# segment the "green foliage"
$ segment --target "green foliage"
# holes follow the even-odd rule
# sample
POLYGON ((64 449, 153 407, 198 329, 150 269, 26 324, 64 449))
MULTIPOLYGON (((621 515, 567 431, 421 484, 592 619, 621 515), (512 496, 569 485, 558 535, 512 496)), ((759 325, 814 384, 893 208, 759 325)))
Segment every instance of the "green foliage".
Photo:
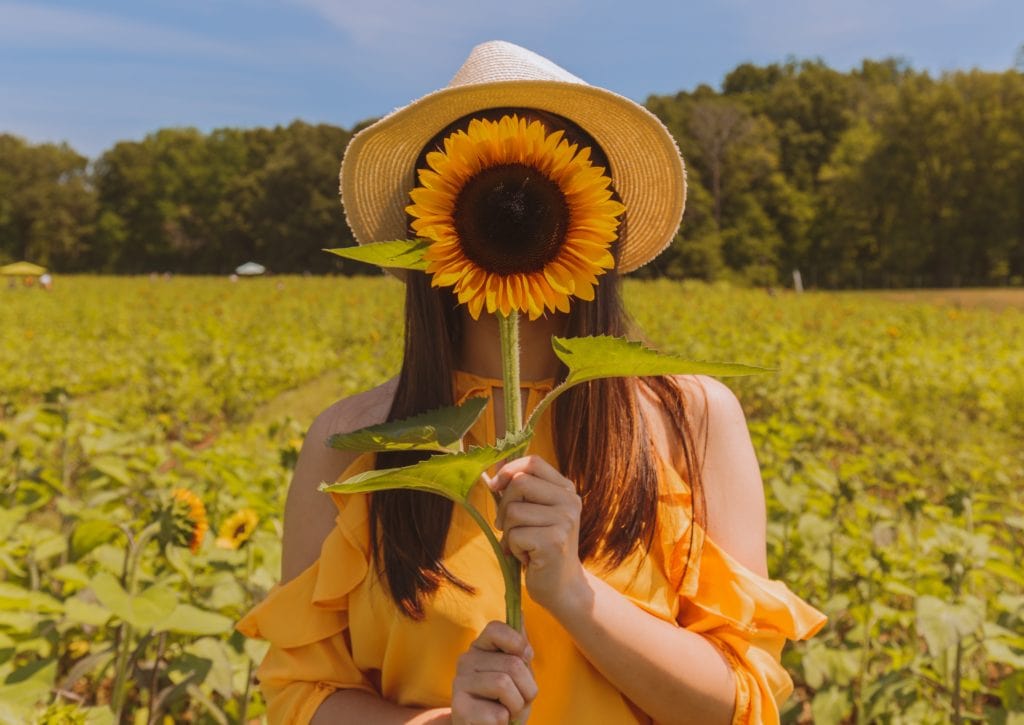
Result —
POLYGON ((480 416, 487 404, 487 398, 470 398, 460 405, 443 408, 425 413, 403 420, 389 422, 360 429, 349 433, 333 435, 327 439, 327 445, 336 449, 363 452, 403 450, 423 450, 440 452, 461 450, 462 438, 480 416))
POLYGON ((393 489, 414 490, 437 494, 461 504, 467 503, 470 490, 488 468, 510 455, 506 448, 488 446, 472 448, 468 451, 436 456, 407 467, 367 471, 338 483, 321 485, 321 491, 351 494, 393 489))
POLYGON ((97 200, 87 172, 87 159, 65 145, 43 144, 33 146, 14 136, 0 133, 0 259, 5 262, 26 259, 45 266, 56 265, 65 268, 76 264, 81 254, 83 240, 89 236, 97 211, 97 200))
POLYGON ((734 363, 708 362, 686 360, 678 356, 662 353, 651 349, 638 342, 606 336, 575 338, 552 338, 552 344, 556 355, 565 364, 569 371, 564 382, 567 386, 602 378, 628 376, 689 375, 740 376, 768 372, 766 368, 734 363))
POLYGON ((846 75, 817 62, 791 62, 763 67, 743 64, 725 76, 721 94, 704 85, 692 92, 649 98, 646 105, 668 125, 688 162, 690 193, 681 235, 650 273, 727 280, 772 287, 799 268, 808 287, 950 286, 1024 283, 1024 258, 1020 241, 1024 184, 1024 75, 1017 73, 956 72, 936 79, 889 60, 866 62, 846 75), (727 269, 716 268, 715 259, 719 252, 727 269))
MULTIPOLYGON (((866 60, 845 74, 814 60, 739 66, 724 76, 720 91, 708 86, 647 99, 647 107, 665 122, 682 150, 689 171, 686 217, 669 250, 639 272, 639 276, 701 279, 767 287, 787 284, 797 268, 808 288, 1024 285, 1024 150, 1024 72, 951 72, 935 78, 893 59, 866 60)), ((0 263, 26 257, 58 271, 228 273, 245 260, 257 260, 274 272, 365 272, 366 248, 355 248, 337 197, 337 166, 353 130, 298 122, 271 129, 161 129, 138 141, 117 143, 92 163, 66 146, 33 145, 9 135, 0 135, 0 263), (321 254, 325 246, 339 256, 331 261, 321 254)), ((390 260, 395 268, 423 268, 416 255, 390 260)))
MULTIPOLYGON (((263 717, 264 705, 250 677, 266 646, 231 632, 231 625, 276 582, 279 573, 281 520, 291 468, 312 416, 338 398, 380 384, 399 367, 400 285, 394 279, 278 278, 229 282, 225 279, 106 279, 60 278, 52 292, 7 292, 0 314, 0 722, 108 722, 117 640, 131 623, 126 713, 144 720, 154 708, 160 722, 236 722, 263 717), (124 576, 129 546, 152 520, 155 501, 179 486, 197 493, 205 504, 212 529, 197 552, 150 543, 141 548, 135 593, 124 576), (258 530, 240 551, 217 548, 213 531, 243 506, 260 514, 258 530), (267 405, 291 387, 308 383, 323 391, 297 421, 267 405)), ((996 307, 970 306, 981 294, 922 299, 858 293, 796 295, 663 280, 625 284, 626 303, 651 344, 683 359, 749 359, 775 371, 728 381, 745 408, 766 487, 770 572, 829 615, 829 625, 812 640, 787 647, 783 659, 797 686, 783 713, 784 722, 946 723, 954 720, 1005 723, 1024 719, 1024 585, 1019 562, 1024 543, 1024 347, 1024 313, 1020 297, 1003 291, 996 307)), ((464 479, 475 477, 475 457, 464 479)))
POLYGON ((427 263, 423 256, 424 251, 429 247, 430 241, 421 239, 384 241, 352 247, 324 250, 338 256, 385 268, 396 269, 404 269, 424 271, 427 267, 427 263))
POLYGON ((264 418, 265 405, 287 389, 306 382, 336 399, 377 382, 397 364, 400 340, 388 332, 400 325, 397 281, 384 279, 292 278, 244 280, 234 284, 225 279, 102 279, 63 277, 50 293, 16 290, 0 306, 0 696, 0 722, 115 722, 109 706, 117 672, 123 672, 126 721, 183 722, 234 722, 262 716, 263 706, 249 677, 263 650, 232 631, 234 623, 276 582, 280 568, 280 513, 304 427, 281 414, 264 418), (155 520, 155 506, 175 488, 187 488, 203 499, 211 528, 198 552, 141 540, 140 533, 155 520), (260 527, 239 551, 214 545, 217 528, 242 507, 260 515, 260 527))

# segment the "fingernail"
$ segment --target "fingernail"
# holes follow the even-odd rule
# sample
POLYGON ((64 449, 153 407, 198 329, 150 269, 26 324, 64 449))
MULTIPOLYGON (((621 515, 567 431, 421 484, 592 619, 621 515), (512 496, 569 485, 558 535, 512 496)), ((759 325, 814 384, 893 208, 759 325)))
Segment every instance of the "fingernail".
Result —
POLYGON ((531 645, 528 644, 524 652, 525 659, 529 662, 534 658, 534 651, 531 645))

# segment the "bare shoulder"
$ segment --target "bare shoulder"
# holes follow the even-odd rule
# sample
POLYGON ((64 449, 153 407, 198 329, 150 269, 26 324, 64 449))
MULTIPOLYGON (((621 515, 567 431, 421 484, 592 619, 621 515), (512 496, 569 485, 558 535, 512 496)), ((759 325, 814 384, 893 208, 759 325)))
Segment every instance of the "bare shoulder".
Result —
MULTIPOLYGON (((714 378, 701 376, 674 376, 672 380, 680 391, 693 440, 689 442, 695 453, 700 470, 706 504, 708 533, 715 542, 748 568, 762 575, 766 575, 766 513, 763 483, 743 408, 735 393, 724 383, 714 378)), ((654 431, 654 438, 664 459, 681 468, 678 441, 673 440, 672 426, 666 421, 654 431)), ((646 405, 657 405, 657 397, 648 391, 646 405)), ((660 409, 660 415, 663 421, 668 413, 660 409)))
POLYGON ((287 495, 284 520, 282 563, 282 581, 288 581, 306 569, 318 558, 323 541, 333 526, 337 512, 325 495, 317 489, 322 481, 333 481, 355 460, 358 454, 327 447, 326 440, 332 435, 349 432, 386 420, 397 386, 397 378, 393 378, 377 387, 335 402, 319 414, 310 427, 304 441, 287 495))
MULTIPOLYGON (((384 421, 390 409, 399 380, 395 377, 374 388, 340 400, 332 404, 317 416, 310 428, 306 438, 307 444, 313 435, 323 435, 320 444, 327 436, 348 432, 384 421)), ((328 451, 333 450, 325 447, 328 451)))
MULTIPOLYGON (((678 375, 669 377, 681 394, 685 418, 693 438, 686 444, 695 451, 698 463, 702 463, 707 451, 711 419, 721 422, 727 419, 745 421, 739 401, 729 387, 715 378, 702 375, 678 375)), ((648 386, 639 386, 639 401, 642 412, 649 424, 656 448, 661 457, 681 469, 681 441, 677 440, 670 417, 670 411, 666 410, 660 397, 648 386)))

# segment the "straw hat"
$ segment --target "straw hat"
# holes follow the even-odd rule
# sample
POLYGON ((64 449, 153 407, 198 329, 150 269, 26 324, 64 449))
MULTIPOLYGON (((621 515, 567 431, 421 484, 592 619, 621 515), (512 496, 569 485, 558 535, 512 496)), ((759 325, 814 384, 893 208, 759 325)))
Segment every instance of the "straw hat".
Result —
POLYGON ((618 270, 624 274, 648 263, 669 245, 679 226, 684 208, 686 189, 684 164, 674 139, 659 119, 638 103, 604 89, 590 85, 543 57, 505 41, 492 41, 476 46, 447 87, 429 94, 392 113, 356 134, 346 149, 340 172, 341 197, 349 225, 358 244, 406 238, 408 221, 404 209, 410 203, 409 192, 416 186, 415 163, 424 145, 443 128, 460 117, 490 108, 517 107, 537 109, 568 117, 592 136, 605 152, 611 165, 613 184, 627 210, 628 224, 620 244, 618 270))

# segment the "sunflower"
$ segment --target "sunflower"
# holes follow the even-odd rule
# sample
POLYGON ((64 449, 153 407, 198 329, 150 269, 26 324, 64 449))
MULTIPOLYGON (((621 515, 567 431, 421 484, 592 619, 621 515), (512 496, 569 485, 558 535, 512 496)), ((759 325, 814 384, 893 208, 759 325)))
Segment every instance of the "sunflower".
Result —
POLYGON ((259 520, 258 514, 252 509, 246 508, 238 511, 223 522, 218 531, 218 536, 215 543, 218 547, 232 550, 239 549, 251 536, 255 530, 259 520))
POLYGON ((201 499, 189 490, 181 488, 173 489, 170 516, 172 532, 171 537, 171 542, 180 545, 187 545, 193 553, 197 552, 203 540, 208 529, 208 522, 204 505, 201 499))
POLYGON ((598 276, 615 265, 609 247, 617 238, 619 218, 626 208, 613 198, 605 168, 591 164, 591 148, 569 143, 561 130, 549 134, 539 121, 530 122, 515 115, 506 115, 495 121, 473 118, 465 131, 457 131, 444 139, 443 149, 426 154, 427 168, 418 170, 419 185, 410 194, 413 203, 405 210, 413 217, 412 230, 432 243, 425 254, 432 285, 452 287, 460 303, 466 304, 475 320, 483 310, 508 316, 512 310, 527 313, 532 321, 548 311, 568 312, 570 296, 592 301, 598 276))

